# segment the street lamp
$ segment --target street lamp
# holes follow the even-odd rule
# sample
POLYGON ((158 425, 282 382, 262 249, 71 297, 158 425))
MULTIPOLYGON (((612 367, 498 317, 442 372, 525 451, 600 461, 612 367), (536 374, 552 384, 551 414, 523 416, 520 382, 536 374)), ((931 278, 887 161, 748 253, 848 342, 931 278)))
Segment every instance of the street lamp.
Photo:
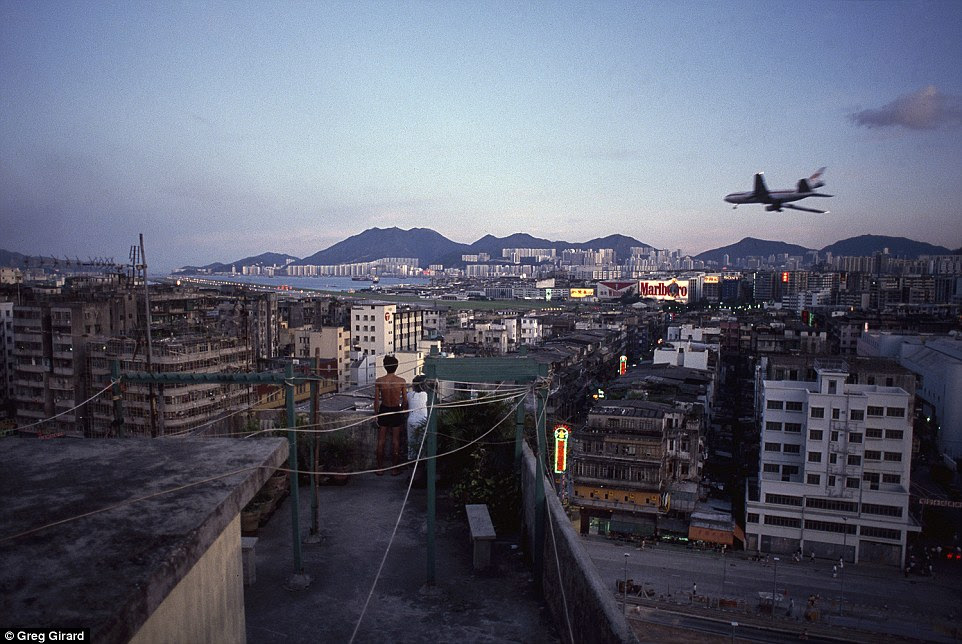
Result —
POLYGON ((776 557, 773 557, 773 588, 771 610, 771 620, 774 621, 775 611, 775 601, 777 585, 777 564, 780 558, 776 557))
POLYGON ((840 585, 839 608, 839 615, 841 616, 843 613, 844 589, 844 560, 840 557, 839 564, 839 577, 840 585))
POLYGON ((623 612, 623 616, 626 616, 627 599, 628 585, 628 563, 629 553, 624 553, 625 561, 624 588, 623 612))
POLYGON ((840 577, 839 616, 843 615, 844 589, 844 559, 847 549, 847 517, 843 517, 843 551, 839 561, 840 577))
POLYGON ((722 585, 722 589, 721 593, 723 597, 725 592, 726 575, 727 571, 726 552, 726 544, 722 544, 722 564, 723 570, 722 585))

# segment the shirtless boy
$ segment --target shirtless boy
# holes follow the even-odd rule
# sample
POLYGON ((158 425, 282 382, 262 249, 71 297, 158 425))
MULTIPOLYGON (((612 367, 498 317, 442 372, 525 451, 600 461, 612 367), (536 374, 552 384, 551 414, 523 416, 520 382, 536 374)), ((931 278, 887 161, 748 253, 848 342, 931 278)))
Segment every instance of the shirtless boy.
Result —
MULTIPOLYGON (((388 355, 383 358, 383 365, 387 373, 375 381, 374 404, 374 409, 377 416, 378 432, 376 460, 377 475, 383 475, 383 455, 388 429, 392 431, 392 464, 397 466, 400 461, 400 432, 405 423, 407 403, 405 380, 395 374, 398 366, 398 360, 393 356, 388 355)), ((396 466, 392 471, 392 475, 398 476, 401 472, 396 466)))

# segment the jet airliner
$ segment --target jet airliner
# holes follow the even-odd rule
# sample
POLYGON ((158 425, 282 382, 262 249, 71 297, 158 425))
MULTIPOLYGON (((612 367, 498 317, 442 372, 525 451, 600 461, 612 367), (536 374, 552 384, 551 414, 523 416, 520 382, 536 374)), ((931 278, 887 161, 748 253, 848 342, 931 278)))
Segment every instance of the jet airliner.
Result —
POLYGON ((798 181, 796 189, 768 191, 764 181, 763 173, 757 173, 754 177, 754 189, 750 192, 731 193, 724 198, 725 201, 734 204, 734 208, 741 204, 766 204, 765 210, 770 212, 774 211, 781 212, 785 208, 827 215, 828 211, 804 207, 787 203, 810 197, 831 197, 832 195, 816 192, 814 190, 826 184, 820 178, 826 168, 822 167, 807 179, 802 179, 798 181))

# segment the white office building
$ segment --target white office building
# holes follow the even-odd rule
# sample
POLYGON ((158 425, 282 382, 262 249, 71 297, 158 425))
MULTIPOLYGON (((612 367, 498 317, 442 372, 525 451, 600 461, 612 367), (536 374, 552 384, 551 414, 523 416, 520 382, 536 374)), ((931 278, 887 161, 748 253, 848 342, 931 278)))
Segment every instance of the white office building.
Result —
POLYGON ((815 556, 852 562, 869 561, 902 566, 904 562, 908 532, 920 530, 909 514, 909 499, 913 409, 911 397, 903 388, 846 384, 848 366, 841 360, 816 361, 817 382, 764 381, 759 484, 748 488, 746 511, 746 549, 787 555, 800 550, 807 556, 814 552, 815 556))

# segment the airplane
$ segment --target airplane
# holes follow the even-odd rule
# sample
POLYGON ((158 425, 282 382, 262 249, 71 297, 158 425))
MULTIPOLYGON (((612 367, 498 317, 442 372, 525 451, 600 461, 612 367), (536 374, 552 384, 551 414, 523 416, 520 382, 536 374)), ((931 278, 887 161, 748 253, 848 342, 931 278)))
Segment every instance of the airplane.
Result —
POLYGON ((763 173, 759 172, 754 177, 754 190, 750 192, 731 193, 724 198, 725 202, 733 203, 735 208, 741 204, 766 204, 765 210, 769 212, 776 211, 781 213, 783 208, 828 215, 828 211, 807 208, 787 203, 810 197, 831 197, 831 195, 815 192, 816 189, 826 184, 820 179, 826 167, 822 167, 807 179, 800 179, 795 190, 779 190, 769 191, 764 183, 763 173))

